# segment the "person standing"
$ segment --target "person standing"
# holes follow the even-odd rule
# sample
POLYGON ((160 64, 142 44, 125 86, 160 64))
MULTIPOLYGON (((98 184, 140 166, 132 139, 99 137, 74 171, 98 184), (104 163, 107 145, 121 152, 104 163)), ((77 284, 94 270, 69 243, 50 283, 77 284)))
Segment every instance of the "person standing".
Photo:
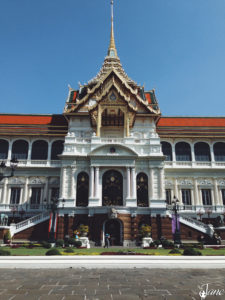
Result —
POLYGON ((105 235, 105 243, 104 248, 109 248, 110 244, 110 236, 107 232, 105 235))

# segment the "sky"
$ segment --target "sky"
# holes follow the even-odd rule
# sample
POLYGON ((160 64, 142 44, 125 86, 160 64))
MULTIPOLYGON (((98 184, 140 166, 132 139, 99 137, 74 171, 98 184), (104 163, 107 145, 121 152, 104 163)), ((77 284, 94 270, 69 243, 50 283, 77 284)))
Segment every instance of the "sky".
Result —
MULTIPOLYGON (((225 0, 114 0, 114 22, 116 46, 122 64, 129 77, 139 84, 144 86, 146 91, 155 88, 156 95, 163 116, 225 116, 225 0)), ((0 0, 0 113, 45 114, 62 113, 68 93, 68 84, 78 90, 78 82, 86 83, 96 75, 100 69, 107 52, 110 35, 110 0, 0 0)))

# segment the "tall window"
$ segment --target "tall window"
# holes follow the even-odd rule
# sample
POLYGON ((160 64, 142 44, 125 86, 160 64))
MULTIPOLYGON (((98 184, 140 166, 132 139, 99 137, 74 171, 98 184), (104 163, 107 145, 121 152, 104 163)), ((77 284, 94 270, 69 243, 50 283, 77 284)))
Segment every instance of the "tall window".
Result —
POLYGON ((0 159, 7 159, 8 155, 8 151, 9 145, 8 141, 0 139, 0 159))
POLYGON ((207 143, 201 142, 199 142, 194 145, 195 159, 197 161, 211 161, 210 150, 209 145, 207 143))
POLYGON ((17 158, 19 160, 23 159, 27 159, 28 153, 28 142, 24 140, 18 140, 14 142, 12 148, 12 158, 17 158))
POLYGON ((41 200, 41 188, 32 188, 32 192, 31 199, 30 203, 35 205, 39 205, 41 200))
POLYGON ((193 204, 191 202, 191 190, 189 189, 182 189, 182 201, 184 205, 189 205, 193 204))
POLYGON ((223 205, 225 205, 225 189, 222 189, 221 192, 222 193, 222 197, 223 205))
POLYGON ((166 189, 166 203, 170 205, 171 205, 172 201, 171 200, 171 189, 166 189))
POLYGON ((191 149, 189 144, 185 142, 180 142, 175 145, 176 159, 178 161, 191 161, 191 149))
POLYGON ((148 207, 148 179, 147 175, 143 173, 139 173, 137 176, 137 206, 144 207, 148 207))
POLYGON ((77 187, 76 202, 76 206, 81 207, 87 207, 88 206, 89 182, 89 177, 87 173, 83 172, 82 172, 78 174, 77 179, 77 187))
POLYGON ((172 161, 172 148, 170 143, 166 142, 162 142, 161 144, 162 146, 162 151, 163 153, 166 157, 166 161, 172 161))
POLYGON ((213 148, 214 150, 215 161, 225 161, 225 143, 223 142, 219 142, 215 143, 213 148))
POLYGON ((48 151, 48 143, 46 141, 42 140, 37 140, 39 141, 35 141, 32 145, 32 150, 31 159, 34 160, 45 160, 47 159, 48 151))
POLYGON ((58 155, 62 154, 64 146, 64 141, 60 140, 56 141, 52 143, 51 156, 51 160, 59 160, 59 159, 58 155))
POLYGON ((209 189, 204 189, 200 190, 202 191, 202 197, 203 205, 212 205, 211 192, 211 190, 209 189))
POLYGON ((20 200, 21 188, 11 188, 10 204, 19 204, 20 202, 20 200))

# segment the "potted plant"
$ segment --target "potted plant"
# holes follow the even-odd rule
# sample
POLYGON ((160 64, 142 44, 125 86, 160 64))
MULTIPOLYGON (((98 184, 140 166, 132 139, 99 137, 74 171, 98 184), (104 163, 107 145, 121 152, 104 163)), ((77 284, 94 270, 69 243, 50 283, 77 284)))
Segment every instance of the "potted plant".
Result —
POLYGON ((151 235, 151 226, 147 224, 143 224, 141 227, 140 232, 143 238, 144 237, 150 237, 151 235))
POLYGON ((87 225, 85 225, 81 224, 78 228, 77 230, 79 231, 81 237, 86 237, 88 234, 89 230, 89 226, 87 225))
POLYGON ((10 244, 11 242, 11 234, 9 230, 7 230, 4 235, 4 239, 3 237, 4 241, 5 244, 10 244))

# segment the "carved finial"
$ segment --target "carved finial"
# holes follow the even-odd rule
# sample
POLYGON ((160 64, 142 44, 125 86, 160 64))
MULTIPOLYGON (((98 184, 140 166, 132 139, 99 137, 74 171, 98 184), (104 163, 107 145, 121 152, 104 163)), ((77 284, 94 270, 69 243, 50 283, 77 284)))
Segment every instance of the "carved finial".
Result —
POLYGON ((115 1, 111 0, 111 29, 110 44, 108 50, 108 56, 115 57, 117 57, 117 52, 115 44, 114 33, 114 21, 113 16, 114 18, 113 10, 113 6, 114 2, 115 1))
POLYGON ((71 86, 70 85, 69 83, 68 85, 69 91, 73 90, 71 86))

